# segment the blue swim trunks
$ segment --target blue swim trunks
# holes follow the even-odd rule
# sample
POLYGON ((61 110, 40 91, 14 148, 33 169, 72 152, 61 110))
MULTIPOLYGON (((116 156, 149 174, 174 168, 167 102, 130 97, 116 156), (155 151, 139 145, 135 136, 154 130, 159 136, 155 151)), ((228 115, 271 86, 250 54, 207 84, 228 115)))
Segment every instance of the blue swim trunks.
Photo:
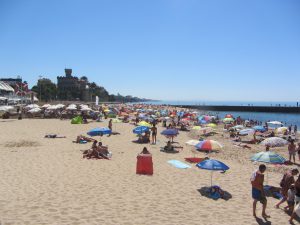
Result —
POLYGON ((252 198, 258 201, 259 201, 263 204, 265 201, 266 203, 266 198, 262 193, 262 191, 253 187, 252 188, 252 198))

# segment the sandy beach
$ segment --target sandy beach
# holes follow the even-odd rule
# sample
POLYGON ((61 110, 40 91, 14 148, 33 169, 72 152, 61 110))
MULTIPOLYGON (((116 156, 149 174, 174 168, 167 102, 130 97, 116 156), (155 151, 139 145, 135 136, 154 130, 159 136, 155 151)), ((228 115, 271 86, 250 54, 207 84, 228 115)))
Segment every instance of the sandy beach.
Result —
MULTIPOLYGON (((261 146, 256 146, 249 150, 233 146, 229 139, 222 136, 222 126, 217 127, 219 134, 207 138, 217 140, 225 146, 219 153, 213 153, 208 156, 214 159, 218 159, 227 164, 231 169, 224 174, 217 172, 213 173, 213 183, 219 185, 233 197, 227 200, 220 199, 216 201, 201 195, 198 190, 210 184, 210 172, 198 169, 193 163, 191 169, 177 169, 166 162, 171 159, 176 159, 184 162, 184 158, 193 156, 192 147, 183 144, 192 138, 189 132, 181 132, 176 139, 184 148, 177 154, 169 154, 160 152, 160 147, 164 146, 167 139, 159 133, 164 129, 158 124, 158 145, 138 144, 131 142, 137 139, 136 135, 132 133, 133 125, 121 123, 112 125, 121 135, 104 136, 100 139, 112 152, 112 160, 93 160, 83 159, 81 150, 88 149, 92 144, 77 144, 71 142, 80 134, 85 134, 90 129, 101 126, 107 126, 107 120, 103 122, 92 122, 88 124, 72 125, 69 120, 47 119, 25 119, 21 120, 0 120, 1 127, 0 146, 1 151, 0 164, 1 179, 0 184, 0 225, 25 224, 82 224, 133 225, 162 224, 166 225, 201 224, 205 225, 222 224, 232 225, 236 224, 288 224, 289 216, 281 209, 275 209, 274 204, 279 201, 269 197, 267 211, 271 216, 269 223, 261 219, 255 219, 252 215, 252 205, 250 175, 258 166, 249 161, 249 157, 254 153, 265 149, 261 146), (141 150, 143 146, 147 146, 153 156, 154 172, 153 176, 136 175, 136 157, 141 150), (60 139, 48 139, 43 136, 48 133, 54 133, 68 137, 60 139)), ((268 175, 268 184, 278 187, 284 169, 272 166, 268 175)), ((287 157, 287 147, 275 148, 275 152, 287 157)), ((261 206, 259 203, 257 211, 260 217, 261 206)), ((206 153, 198 153, 197 156, 204 157, 206 153)))

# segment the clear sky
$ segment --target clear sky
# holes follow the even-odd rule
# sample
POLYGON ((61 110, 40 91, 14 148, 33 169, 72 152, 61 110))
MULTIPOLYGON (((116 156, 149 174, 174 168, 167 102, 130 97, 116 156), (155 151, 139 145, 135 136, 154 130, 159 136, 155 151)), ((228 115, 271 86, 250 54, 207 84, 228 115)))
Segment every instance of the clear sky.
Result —
POLYGON ((0 77, 13 77, 20 74, 31 86, 36 83, 39 74, 56 82, 56 76, 63 75, 65 67, 73 69, 73 74, 79 76, 85 75, 91 80, 106 88, 110 93, 166 100, 265 101, 299 101, 300 97, 300 0, 294 0, 91 0, 0 0, 0 77))

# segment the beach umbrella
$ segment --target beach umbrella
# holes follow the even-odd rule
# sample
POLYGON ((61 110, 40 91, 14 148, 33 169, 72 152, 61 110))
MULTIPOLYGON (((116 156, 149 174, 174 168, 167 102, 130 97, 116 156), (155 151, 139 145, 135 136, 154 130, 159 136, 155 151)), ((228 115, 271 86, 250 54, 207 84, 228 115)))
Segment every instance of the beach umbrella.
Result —
POLYGON ((281 147, 289 143, 288 142, 288 141, 285 140, 281 138, 277 137, 271 137, 269 138, 268 138, 261 142, 260 144, 263 145, 271 147, 281 147))
POLYGON ((87 133, 88 135, 93 136, 98 136, 107 134, 111 134, 112 132, 109 128, 105 127, 100 127, 102 128, 95 128, 91 130, 88 132, 87 133))
POLYGON ((233 115, 229 114, 228 114, 224 117, 227 118, 233 118, 233 115))
POLYGON ((148 131, 149 131, 149 127, 145 126, 139 126, 133 129, 133 133, 138 134, 139 135, 148 131))
POLYGON ((38 113, 42 110, 39 108, 34 108, 32 109, 31 109, 27 112, 32 113, 38 113))
POLYGON ((112 119, 112 122, 115 123, 122 123, 122 121, 120 119, 116 118, 112 119))
POLYGON ((289 129, 286 127, 278 127, 280 128, 276 128, 275 131, 276 134, 283 134, 289 129))
POLYGON ((36 104, 31 104, 24 107, 27 109, 39 108, 40 107, 36 104))
POLYGON ((194 126, 193 125, 192 130, 201 130, 203 128, 200 126, 194 126))
POLYGON ((242 125, 237 125, 231 128, 234 128, 236 130, 240 130, 244 129, 244 126, 242 125))
POLYGON ((178 131, 177 129, 167 129, 161 132, 161 134, 165 136, 170 137, 177 136, 179 132, 178 131))
POLYGON ((206 170, 210 170, 211 172, 211 187, 212 185, 212 172, 215 171, 225 171, 229 169, 229 167, 222 162, 221 162, 217 160, 209 159, 201 162, 196 165, 198 168, 206 170))
POLYGON ((63 104, 58 104, 56 105, 57 109, 65 108, 64 107, 66 106, 63 104))
POLYGON ((207 151, 217 150, 221 150, 223 147, 219 142, 212 140, 203 140, 205 141, 201 141, 197 144, 195 146, 198 150, 207 151))
POLYGON ((244 129, 239 131, 239 135, 251 135, 252 134, 253 135, 256 131, 253 129, 249 129, 251 128, 247 129, 244 129))
POLYGON ((255 131, 264 132, 267 130, 265 127, 261 126, 254 126, 253 128, 255 131))
POLYGON ((0 106, 0 111, 6 111, 6 112, 14 109, 14 107, 12 106, 0 106))
POLYGON ((270 121, 272 122, 267 122, 268 124, 277 125, 282 125, 282 123, 278 121, 270 121))
POLYGON ((88 107, 84 107, 86 108, 81 108, 81 111, 92 111, 92 109, 88 107))
POLYGON ((45 104, 41 107, 43 108, 47 108, 51 106, 50 104, 45 104))
POLYGON ((251 161, 262 162, 266 163, 279 164, 284 164, 286 160, 286 159, 281 156, 280 155, 273 152, 267 151, 263 152, 261 152, 257 153, 251 157, 251 161))
POLYGON ((197 132, 203 134, 207 134, 213 132, 213 129, 210 127, 202 127, 204 128, 200 127, 199 129, 196 129, 197 132))
POLYGON ((223 121, 225 123, 229 123, 234 122, 234 119, 232 118, 224 118, 223 121))
POLYGON ((145 121, 142 121, 137 124, 140 126, 144 126, 151 127, 153 126, 145 121))
POLYGON ((210 123, 205 126, 213 128, 217 127, 217 125, 213 123, 210 123))

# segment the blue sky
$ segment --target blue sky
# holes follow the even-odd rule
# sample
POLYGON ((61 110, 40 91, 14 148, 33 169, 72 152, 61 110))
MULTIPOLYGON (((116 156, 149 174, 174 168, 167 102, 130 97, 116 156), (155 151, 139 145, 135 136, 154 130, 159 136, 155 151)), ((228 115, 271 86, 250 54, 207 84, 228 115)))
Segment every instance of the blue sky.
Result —
POLYGON ((19 75, 29 82, 30 87, 37 82, 39 74, 56 82, 56 76, 63 75, 65 67, 73 69, 73 74, 80 76, 84 75, 107 89, 110 93, 168 100, 250 101, 300 101, 300 1, 295 0, 141 0, 8 0, 0 0, 0 77, 11 77, 19 75))

